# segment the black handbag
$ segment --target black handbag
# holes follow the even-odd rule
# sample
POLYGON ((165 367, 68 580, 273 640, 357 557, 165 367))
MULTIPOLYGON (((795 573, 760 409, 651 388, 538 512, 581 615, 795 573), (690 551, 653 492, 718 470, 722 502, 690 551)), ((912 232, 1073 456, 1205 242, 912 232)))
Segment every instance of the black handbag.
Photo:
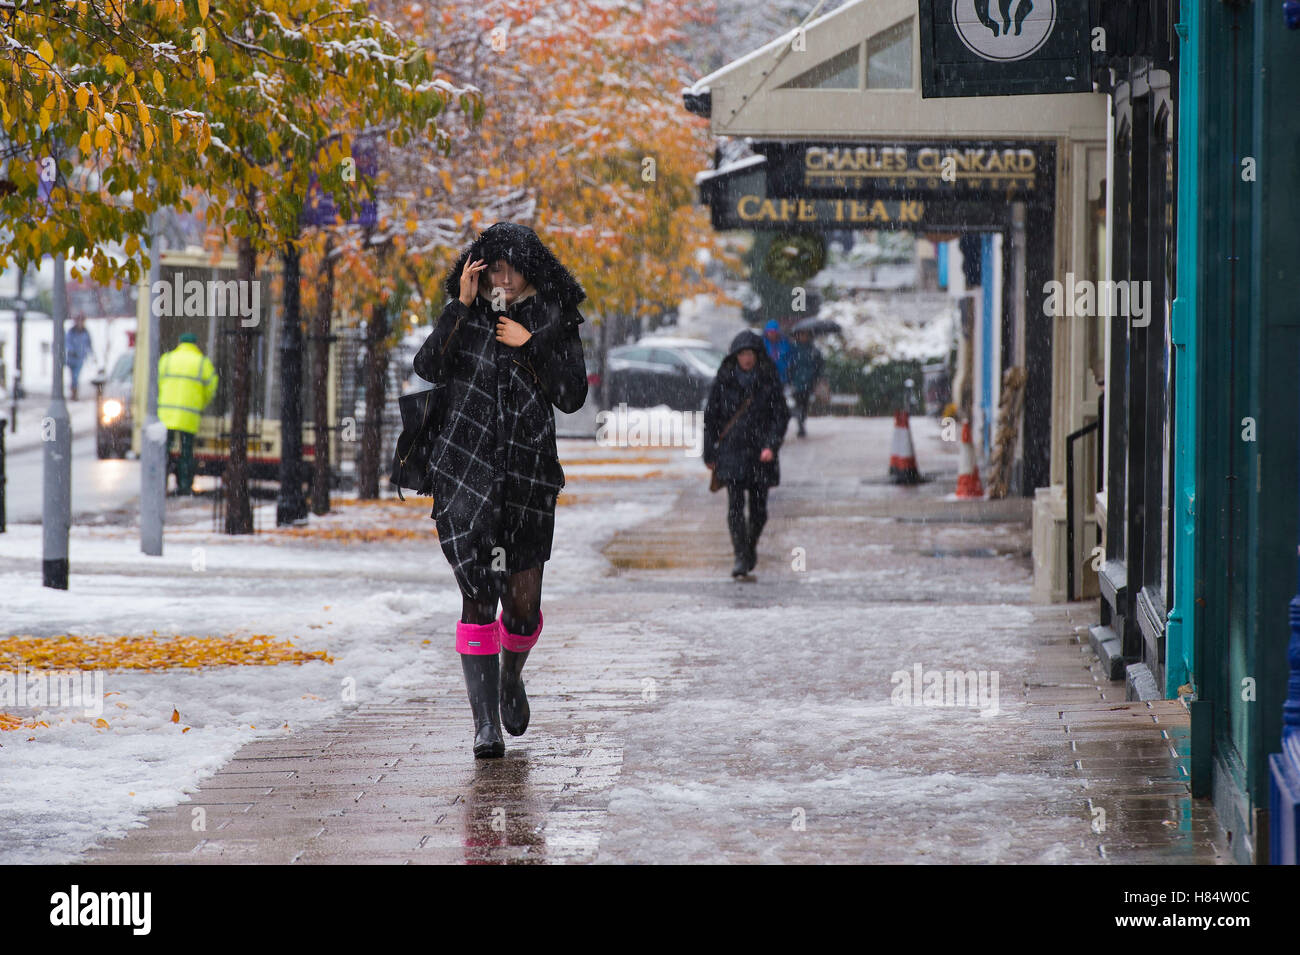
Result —
POLYGON ((426 486, 429 480, 432 455, 441 426, 445 397, 445 386, 437 385, 432 388, 399 396, 398 400, 403 429, 397 440, 391 468, 390 481, 396 488, 400 500, 405 500, 401 489, 411 489, 422 495, 432 493, 426 486))

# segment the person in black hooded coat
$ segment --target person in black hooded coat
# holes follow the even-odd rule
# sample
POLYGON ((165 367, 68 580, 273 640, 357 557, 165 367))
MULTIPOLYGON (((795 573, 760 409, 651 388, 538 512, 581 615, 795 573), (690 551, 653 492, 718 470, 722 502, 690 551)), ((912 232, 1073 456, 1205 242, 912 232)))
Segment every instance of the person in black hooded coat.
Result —
POLYGON ((779 452, 790 417, 778 371, 768 354, 762 337, 749 329, 736 335, 715 377, 705 411, 705 430, 702 455, 704 462, 726 487, 728 496, 728 524, 735 556, 732 577, 741 577, 755 568, 757 543, 767 519, 767 489, 780 483, 779 452), (745 515, 746 494, 749 506, 748 521, 745 515))
POLYGON ((433 512, 440 542, 463 596, 456 636, 475 724, 475 757, 504 756, 501 724, 514 736, 526 731, 530 712, 520 672, 543 627, 540 600, 543 565, 551 554, 556 498, 565 481, 556 450, 553 407, 571 413, 582 407, 587 395, 587 373, 578 327, 584 320, 577 307, 587 297, 579 282, 526 226, 501 221, 484 230, 459 257, 443 281, 450 299, 412 363, 421 379, 446 386, 444 410, 424 487, 434 496, 433 512))

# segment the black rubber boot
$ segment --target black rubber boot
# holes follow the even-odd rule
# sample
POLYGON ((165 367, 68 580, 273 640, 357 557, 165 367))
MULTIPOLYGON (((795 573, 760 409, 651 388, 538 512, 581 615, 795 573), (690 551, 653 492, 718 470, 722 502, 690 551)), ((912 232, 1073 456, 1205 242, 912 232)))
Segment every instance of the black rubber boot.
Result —
POLYGON ((514 736, 522 736, 530 723, 530 709, 521 673, 530 651, 516 652, 502 648, 501 654, 500 711, 502 724, 507 732, 514 736))
POLYGON ((730 528, 735 560, 731 574, 734 578, 741 577, 747 574, 750 568, 749 561, 749 544, 748 535, 743 522, 739 527, 734 526, 730 528))
POLYGON ((756 550, 757 544, 762 531, 763 525, 751 522, 749 526, 749 532, 746 544, 746 573, 752 572, 755 569, 757 561, 756 550))
POLYGON ((496 654, 461 654, 462 664, 467 690, 475 725, 474 754, 476 758, 492 758, 504 756, 505 748, 501 732, 499 702, 500 661, 496 654))

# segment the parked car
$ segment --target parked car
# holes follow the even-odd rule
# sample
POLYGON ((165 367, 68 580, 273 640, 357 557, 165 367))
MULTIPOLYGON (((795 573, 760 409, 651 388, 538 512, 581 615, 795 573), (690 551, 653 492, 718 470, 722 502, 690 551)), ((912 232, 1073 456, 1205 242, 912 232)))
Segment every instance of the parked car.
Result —
POLYGON ((98 457, 102 459, 111 457, 124 458, 132 443, 132 418, 131 409, 134 367, 134 348, 119 356, 107 376, 102 372, 91 379, 97 390, 96 428, 98 457))
POLYGON ((724 355, 704 340, 650 337, 632 345, 620 346, 609 351, 606 378, 606 400, 611 408, 623 403, 633 407, 665 405, 675 410, 700 410, 706 405, 710 388, 724 355))

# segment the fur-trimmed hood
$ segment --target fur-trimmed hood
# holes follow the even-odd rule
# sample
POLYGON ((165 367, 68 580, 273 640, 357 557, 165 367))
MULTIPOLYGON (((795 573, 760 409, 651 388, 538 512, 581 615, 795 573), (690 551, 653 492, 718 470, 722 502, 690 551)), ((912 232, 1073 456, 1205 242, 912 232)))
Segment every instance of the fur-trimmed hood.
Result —
MULTIPOLYGON (((444 278, 444 288, 449 298, 458 298, 460 294, 460 275, 466 263, 472 259, 483 259, 490 265, 499 259, 504 259, 527 279, 541 300, 558 304, 563 314, 573 312, 586 297, 586 293, 577 279, 542 242, 535 232, 527 226, 504 221, 495 223, 486 229, 462 252, 444 278)), ((486 271, 480 274, 479 294, 485 298, 491 293, 485 279, 486 271)))

